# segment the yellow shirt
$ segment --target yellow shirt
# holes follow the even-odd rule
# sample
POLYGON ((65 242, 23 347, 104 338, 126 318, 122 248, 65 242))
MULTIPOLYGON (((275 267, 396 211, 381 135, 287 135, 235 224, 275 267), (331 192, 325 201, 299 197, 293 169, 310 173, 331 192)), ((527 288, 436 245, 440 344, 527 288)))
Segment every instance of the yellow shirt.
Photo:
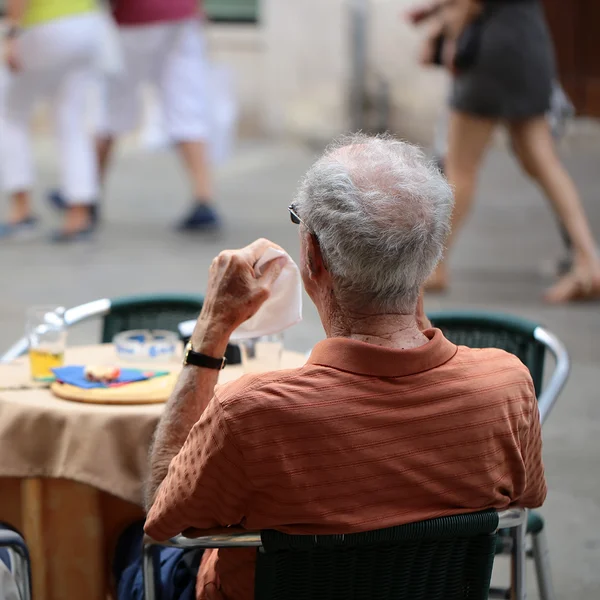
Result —
POLYGON ((29 0, 25 13, 23 21, 23 26, 27 27, 43 23, 65 17, 92 11, 96 9, 96 0, 29 0))

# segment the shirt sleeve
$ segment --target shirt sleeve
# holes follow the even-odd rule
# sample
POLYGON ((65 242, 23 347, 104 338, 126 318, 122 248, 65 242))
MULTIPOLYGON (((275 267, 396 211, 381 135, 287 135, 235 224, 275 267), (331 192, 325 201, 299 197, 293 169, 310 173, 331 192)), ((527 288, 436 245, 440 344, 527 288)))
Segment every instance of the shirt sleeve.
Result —
POLYGON ((200 419, 192 428, 181 450, 172 460, 166 477, 159 489, 155 500, 147 516, 145 527, 146 533, 157 541, 163 541, 190 528, 203 530, 238 525, 244 520, 249 488, 241 453, 235 444, 222 407, 218 399, 213 397, 200 419))
POLYGON ((536 508, 542 506, 547 494, 547 489, 542 458, 542 441, 540 417, 537 400, 533 388, 533 382, 531 386, 532 395, 530 403, 531 408, 529 418, 529 423, 523 434, 521 445, 525 467, 526 483, 525 489, 521 497, 516 503, 519 507, 526 508, 536 508))

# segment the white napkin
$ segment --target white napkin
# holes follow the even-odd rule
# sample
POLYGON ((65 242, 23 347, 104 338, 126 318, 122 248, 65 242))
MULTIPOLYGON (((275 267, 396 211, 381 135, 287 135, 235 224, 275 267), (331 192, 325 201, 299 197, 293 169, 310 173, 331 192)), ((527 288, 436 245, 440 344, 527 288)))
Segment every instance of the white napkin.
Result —
MULTIPOLYGON (((259 276, 265 265, 269 262, 282 256, 286 258, 286 262, 279 276, 272 286, 270 296, 254 316, 247 320, 231 336, 231 342, 278 333, 302 321, 302 289, 300 272, 298 267, 286 252, 272 248, 268 248, 256 264, 255 270, 259 276)), ((196 321, 192 320, 178 324, 180 333, 184 338, 191 337, 196 321)))
POLYGON ((265 265, 276 258, 285 257, 286 262, 280 274, 272 286, 270 296, 254 316, 243 323, 230 337, 233 342, 245 339, 278 333, 296 324, 302 320, 302 289, 300 272, 298 267, 286 252, 273 248, 268 248, 263 255, 257 262, 255 268, 256 273, 260 276, 265 265))

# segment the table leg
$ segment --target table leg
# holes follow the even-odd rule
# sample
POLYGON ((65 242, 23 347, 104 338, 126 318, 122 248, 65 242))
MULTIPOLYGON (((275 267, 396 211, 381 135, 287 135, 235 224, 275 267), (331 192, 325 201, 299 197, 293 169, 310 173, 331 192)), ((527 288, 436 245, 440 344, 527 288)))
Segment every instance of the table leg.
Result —
POLYGON ((49 600, 66 600, 74 598, 83 598, 91 600, 106 600, 105 577, 105 565, 103 549, 103 531, 98 490, 91 487, 74 481, 48 479, 44 481, 46 488, 46 498, 45 515, 47 523, 45 528, 49 567, 52 575, 51 586, 52 593, 49 600))
POLYGON ((118 537, 129 524, 144 518, 144 512, 140 507, 85 485, 68 480, 0 478, 0 521, 4 521, 16 528, 24 535, 29 546, 32 562, 32 581, 35 600, 72 600, 82 598, 86 600, 106 600, 113 594, 111 571, 113 553, 118 537))
POLYGON ((28 545, 31 559, 32 583, 33 597, 37 600, 46 600, 46 595, 48 580, 43 520, 43 483, 41 479, 24 479, 21 483, 22 531, 28 545))
POLYGON ((70 600, 74 598, 84 598, 88 600, 106 600, 106 589, 103 532, 99 499, 99 494, 94 488, 71 481, 51 479, 33 479, 23 481, 22 496, 24 534, 31 551, 34 599, 39 600, 70 600))

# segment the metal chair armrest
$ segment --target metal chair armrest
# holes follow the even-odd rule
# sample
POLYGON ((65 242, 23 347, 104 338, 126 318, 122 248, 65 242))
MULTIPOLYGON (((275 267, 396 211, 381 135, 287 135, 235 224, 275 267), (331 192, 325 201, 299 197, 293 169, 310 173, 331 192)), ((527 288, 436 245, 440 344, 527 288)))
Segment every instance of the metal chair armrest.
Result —
POLYGON ((21 535, 12 529, 6 529, 0 525, 0 547, 8 547, 14 549, 18 549, 24 555, 28 557, 28 549, 24 539, 21 535))
POLYGON ((105 298, 86 303, 66 310, 64 317, 66 325, 69 327, 91 318, 96 317, 103 316, 109 313, 111 308, 111 301, 105 298))
POLYGON ((28 341, 26 337, 23 337, 10 347, 0 358, 0 364, 6 364, 10 363, 26 352, 28 348, 28 341))
POLYGON ((194 538, 190 538, 180 535, 174 537, 165 542, 157 542, 147 535, 144 536, 144 546, 155 546, 155 545, 185 549, 207 548, 258 547, 262 545, 261 537, 260 533, 249 532, 245 533, 227 534, 219 534, 208 536, 202 536, 194 538))
POLYGON ((20 596, 22 600, 31 600, 31 577, 29 552, 26 543, 22 536, 13 530, 0 527, 0 547, 6 547, 10 553, 12 564, 12 569, 20 596))
POLYGON ((157 596, 156 585, 158 579, 154 559, 153 550, 155 546, 164 546, 185 549, 232 548, 260 547, 262 543, 260 533, 249 532, 236 534, 221 534, 209 536, 203 536, 196 538, 189 538, 179 535, 165 542, 157 542, 145 534, 143 541, 143 547, 142 562, 145 600, 156 600, 157 596))
POLYGON ((527 519, 527 513, 526 509, 518 508, 511 508, 498 513, 499 521, 498 529, 508 529, 526 525, 527 519))
MULTIPOLYGON (((103 316, 109 313, 111 308, 111 301, 108 299, 101 299, 71 308, 66 310, 64 316, 65 323, 67 327, 74 325, 91 318, 96 317, 103 316)), ((0 364, 6 364, 11 362, 26 353, 29 343, 27 337, 22 337, 0 357, 0 364)))
POLYGON ((541 424, 545 422, 565 385, 570 373, 571 367, 570 357, 563 343, 553 334, 539 325, 534 331, 534 337, 548 349, 554 357, 556 362, 555 368, 549 381, 540 395, 538 402, 541 424))

